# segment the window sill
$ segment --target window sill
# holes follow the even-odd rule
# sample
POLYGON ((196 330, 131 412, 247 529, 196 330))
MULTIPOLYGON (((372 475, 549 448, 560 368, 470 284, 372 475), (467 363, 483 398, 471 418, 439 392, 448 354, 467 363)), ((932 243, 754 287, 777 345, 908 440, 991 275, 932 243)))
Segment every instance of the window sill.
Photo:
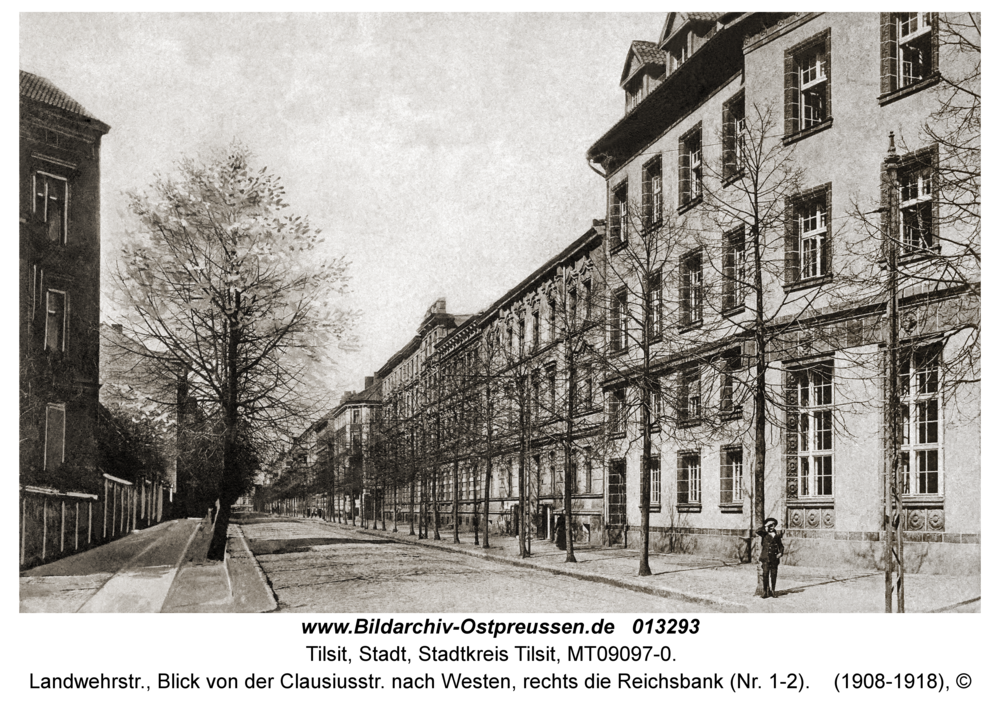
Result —
POLYGON ((643 236, 647 236, 650 235, 657 230, 662 227, 662 217, 659 217, 649 222, 643 224, 643 236))
POLYGON ((650 504, 649 508, 649 512, 650 514, 657 513, 661 513, 662 509, 660 504, 650 504))
POLYGON ((735 183, 745 176, 745 171, 741 169, 731 174, 724 177, 721 183, 722 187, 725 188, 735 183))
POLYGON ((742 304, 737 306, 725 309, 721 312, 721 316, 728 318, 734 317, 745 312, 746 308, 745 305, 742 304))
POLYGON ((783 285, 783 290, 787 293, 811 288, 823 285, 832 282, 834 276, 830 273, 820 276, 797 281, 783 285))
POLYGON ((941 508, 944 504, 944 494, 928 494, 926 495, 904 495, 902 498, 902 503, 905 508, 941 508))
POLYGON ((786 508, 833 508, 835 505, 833 496, 815 496, 813 497, 801 497, 793 499, 786 499, 786 508))
POLYGON ((628 242, 627 238, 624 240, 622 240, 615 244, 609 246, 609 253, 614 254, 622 250, 627 246, 628 242))
POLYGON ((677 504, 675 508, 680 513, 700 513, 702 510, 702 505, 699 503, 695 503, 691 504, 677 504))
POLYGON ((703 319, 699 319, 693 322, 679 326, 678 329, 679 333, 685 333, 702 327, 703 323, 703 319))
POLYGON ((678 207, 677 211, 678 215, 680 215, 689 211, 702 203, 703 197, 700 195, 696 197, 685 202, 678 207))
POLYGON ((743 510, 743 503, 742 502, 738 503, 720 503, 719 508, 721 513, 738 514, 742 514, 743 510))
POLYGON ((834 118, 830 117, 822 122, 814 126, 790 134, 783 137, 783 144, 787 146, 832 127, 834 118))
POLYGON ((743 413, 742 408, 738 410, 734 410, 729 412, 725 412, 720 415, 720 420, 725 422, 726 421, 738 420, 743 418, 743 413))
POLYGON ((703 421, 699 418, 689 420, 679 421, 675 424, 677 429, 684 429, 696 427, 701 425, 703 421))
POLYGON ((909 252, 901 252, 899 256, 899 265, 903 266, 940 256, 941 248, 939 243, 926 248, 914 249, 909 252))
POLYGON ((935 72, 934 74, 918 82, 886 94, 878 95, 878 102, 880 106, 885 106, 899 100, 937 84, 941 79, 940 73, 935 72))

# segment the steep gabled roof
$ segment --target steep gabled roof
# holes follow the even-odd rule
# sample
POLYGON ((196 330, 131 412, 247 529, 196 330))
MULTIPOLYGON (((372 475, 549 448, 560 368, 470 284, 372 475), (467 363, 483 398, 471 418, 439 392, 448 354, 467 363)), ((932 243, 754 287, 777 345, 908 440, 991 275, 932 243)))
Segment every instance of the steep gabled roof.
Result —
POLYGON ((30 99, 77 115, 85 118, 103 132, 107 132, 111 128, 97 118, 79 103, 47 79, 25 71, 20 70, 20 97, 30 99))
POLYGON ((715 22, 728 13, 710 13, 672 12, 668 14, 659 38, 659 46, 662 47, 683 28, 691 22, 715 22))
POLYGON ((622 87, 630 77, 642 67, 651 64, 657 64, 665 67, 667 57, 666 52, 660 49, 656 43, 640 40, 635 40, 631 44, 621 77, 622 87))

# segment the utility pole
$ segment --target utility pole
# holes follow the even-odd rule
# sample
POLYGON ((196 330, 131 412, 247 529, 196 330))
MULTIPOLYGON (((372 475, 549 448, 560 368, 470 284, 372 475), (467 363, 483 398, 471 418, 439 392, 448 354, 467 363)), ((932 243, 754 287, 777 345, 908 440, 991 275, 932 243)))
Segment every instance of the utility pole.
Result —
POLYGON ((904 613, 904 568, 901 495, 899 472, 900 441, 899 388, 899 315, 898 311, 899 279, 898 267, 900 218, 899 211, 899 195, 897 178, 900 161, 895 149, 894 134, 889 132, 889 147, 885 162, 887 209, 887 225, 884 244, 887 269, 887 350, 885 390, 885 526, 886 532, 884 553, 885 575, 885 613, 892 613, 893 571, 896 564, 897 613, 904 613))

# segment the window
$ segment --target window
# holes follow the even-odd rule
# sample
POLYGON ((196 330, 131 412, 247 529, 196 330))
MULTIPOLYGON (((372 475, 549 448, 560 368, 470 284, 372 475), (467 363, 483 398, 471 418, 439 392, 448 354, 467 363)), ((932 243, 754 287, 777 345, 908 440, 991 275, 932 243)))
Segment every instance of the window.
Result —
POLYGON ((557 493, 559 490, 563 490, 564 480, 564 470, 562 466, 558 465, 557 460, 557 456, 555 451, 550 451, 548 455, 548 464, 551 478, 553 479, 553 493, 557 493))
POLYGON ((45 340, 44 346, 46 350, 57 351, 65 351, 66 347, 67 319, 67 294, 61 291, 53 290, 48 290, 46 296, 46 317, 45 340))
POLYGON ((723 180, 729 180, 735 178, 742 171, 744 162, 746 146, 745 92, 741 91, 723 105, 723 180))
POLYGON ((690 50, 689 43, 690 32, 685 32, 674 40, 669 49, 669 68, 670 74, 676 70, 688 59, 690 50))
POLYGON ((518 334, 519 354, 520 358, 524 356, 525 352, 526 335, 525 318, 523 314, 519 316, 518 323, 518 334))
POLYGON ((59 243, 66 243, 67 218, 66 207, 68 191, 68 183, 64 178, 42 172, 36 172, 34 176, 34 212, 47 226, 46 233, 49 241, 59 243))
POLYGON ((723 447, 720 451, 720 505, 726 505, 741 504, 743 500, 743 447, 723 447))
POLYGON ((567 291, 567 323, 571 329, 575 329, 578 323, 577 321, 578 295, 576 287, 573 287, 567 291))
POLYGON ((677 505, 701 504, 701 463, 700 452, 678 452, 677 485, 677 505))
POLYGON ((722 307, 724 311, 744 306, 746 291, 746 259, 744 228, 741 226, 723 236, 723 276, 722 289, 723 298, 722 307))
POLYGON ((680 323, 681 327, 700 325, 702 318, 703 286, 702 255, 701 251, 695 251, 683 257, 680 269, 680 323))
POLYGON ((647 298, 649 314, 649 333, 650 339, 658 339, 662 334, 662 311, 663 307, 662 288, 662 272, 658 270, 649 276, 647 283, 647 298))
POLYGON ((831 117, 830 94, 830 30, 827 31, 787 51, 785 57, 785 104, 786 136, 823 125, 831 117))
POLYGON ((578 455, 577 476, 576 481, 578 493, 592 493, 594 488, 593 481, 592 447, 587 446, 578 455))
POLYGON ((701 417, 701 379, 698 367, 692 366, 680 373, 678 400, 678 420, 682 423, 690 423, 697 422, 701 417))
POLYGON ((650 396, 651 400, 650 421, 653 427, 659 427, 660 421, 664 414, 663 405, 663 399, 662 388, 660 380, 656 379, 651 384, 650 396))
POLYGON ((627 337, 627 319, 628 313, 627 288, 621 288, 612 294, 610 306, 610 319, 609 344, 611 352, 615 353, 627 350, 628 346, 627 337))
POLYGON ((556 341, 558 335, 556 321, 556 302, 554 298, 548 297, 546 301, 547 309, 547 325, 549 340, 553 342, 556 341))
POLYGON ((789 412, 795 417, 794 440, 790 440, 790 446, 794 446, 797 457, 798 495, 802 497, 833 496, 833 362, 825 362, 790 372, 794 409, 789 412))
POLYGON ((613 249, 622 246, 628 241, 628 193, 627 182, 623 182, 612 190, 609 216, 610 232, 609 246, 613 249))
POLYGON ((741 358, 738 354, 725 357, 721 363, 720 407, 720 411, 723 416, 738 416, 742 414, 742 399, 738 392, 737 373, 741 366, 741 358))
POLYGON ((576 378, 576 412, 581 412, 589 410, 593 407, 593 377, 592 366, 589 364, 583 364, 577 367, 576 378))
POLYGON ((661 465, 659 456, 652 456, 649 461, 650 471, 650 506, 661 506, 661 465))
POLYGON ((531 314, 532 336, 532 350, 536 350, 540 347, 541 341, 540 316, 539 310, 536 307, 531 314))
POLYGON ((898 172, 899 190, 899 208, 900 216, 899 233, 901 252, 903 256, 925 253, 937 247, 935 211, 935 176, 936 149, 928 148, 905 158, 898 172))
POLYGON ((47 470, 56 468, 65 460, 65 404, 47 404, 46 409, 45 440, 43 466, 47 470))
POLYGON ((609 432, 612 434, 624 434, 626 414, 625 405, 625 392, 624 388, 610 391, 608 397, 608 418, 609 432))
POLYGON ((703 175, 701 125, 700 124, 679 139, 679 206, 683 207, 700 199, 702 192, 702 179, 703 175))
POLYGON ((642 198, 642 208, 643 228, 647 229, 657 225, 662 221, 662 158, 658 156, 645 165, 643 169, 642 198))
POLYGON ((941 416, 939 392, 940 388, 940 347, 927 347, 912 351, 900 361, 901 439, 900 470, 903 481, 903 493, 915 495, 937 495, 942 493, 940 463, 942 459, 940 425, 941 416))
POLYGON ((791 203, 791 212, 786 222, 786 253, 785 268, 786 284, 791 284, 825 276, 830 272, 831 261, 830 222, 829 216, 831 200, 831 190, 829 184, 797 197, 791 203))
POLYGON ((936 75, 937 69, 937 53, 936 49, 937 19, 936 13, 920 12, 881 13, 881 91, 883 96, 916 85, 936 75))
POLYGON ((546 379, 548 396, 549 414, 554 416, 556 409, 556 396, 557 392, 556 377, 556 368, 553 363, 546 368, 546 379))

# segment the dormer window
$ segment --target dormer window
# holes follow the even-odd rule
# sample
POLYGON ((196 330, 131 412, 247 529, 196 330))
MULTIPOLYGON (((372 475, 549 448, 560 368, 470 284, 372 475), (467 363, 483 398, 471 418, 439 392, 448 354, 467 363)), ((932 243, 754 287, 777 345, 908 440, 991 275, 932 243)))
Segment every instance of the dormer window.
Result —
POLYGON ((689 32, 686 32, 674 39, 669 49, 669 72, 672 73, 689 58, 690 52, 689 32))

